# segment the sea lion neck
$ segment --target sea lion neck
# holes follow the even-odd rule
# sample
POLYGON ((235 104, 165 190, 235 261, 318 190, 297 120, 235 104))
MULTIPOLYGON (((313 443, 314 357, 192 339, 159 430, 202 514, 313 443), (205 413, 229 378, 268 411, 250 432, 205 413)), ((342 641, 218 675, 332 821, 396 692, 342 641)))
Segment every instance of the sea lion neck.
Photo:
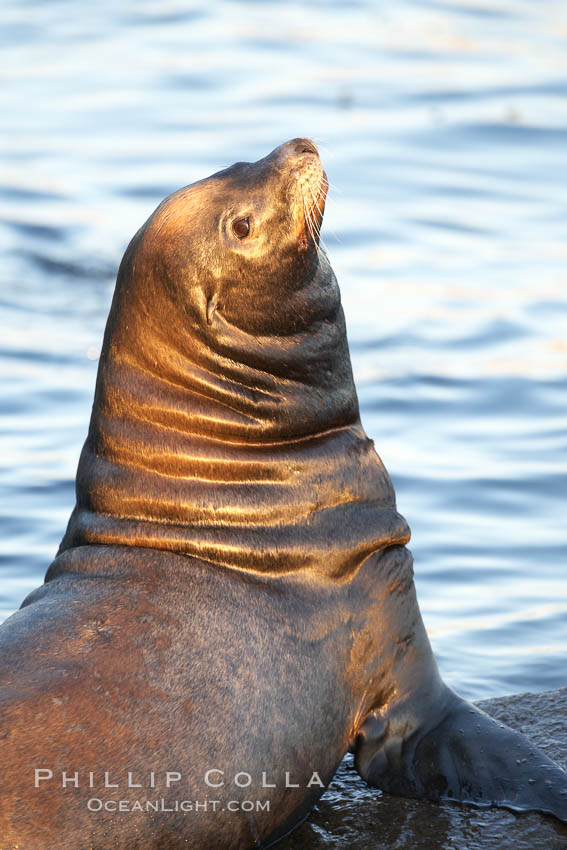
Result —
POLYGON ((256 333, 243 321, 240 326, 224 312, 223 305, 201 296, 201 312, 191 307, 183 310, 169 297, 166 287, 157 292, 154 279, 136 281, 136 258, 121 269, 105 336, 98 375, 91 429, 96 440, 98 414, 119 419, 133 417, 163 425, 165 410, 170 424, 182 432, 230 441, 267 442, 297 440, 358 422, 358 406, 337 282, 327 260, 321 259, 302 288, 281 298, 271 309, 282 313, 285 332, 256 333))
POLYGON ((168 198, 133 239, 121 264, 102 349, 90 427, 77 472, 77 504, 59 551, 93 542, 169 549, 243 570, 283 572, 314 564, 341 575, 377 547, 407 540, 407 527, 395 511, 393 488, 360 423, 337 280, 311 229, 323 211, 320 194, 317 209, 305 206, 301 181, 316 185, 323 172, 306 140, 293 140, 257 163, 237 165, 168 198), (249 242, 237 234, 251 232, 249 242))

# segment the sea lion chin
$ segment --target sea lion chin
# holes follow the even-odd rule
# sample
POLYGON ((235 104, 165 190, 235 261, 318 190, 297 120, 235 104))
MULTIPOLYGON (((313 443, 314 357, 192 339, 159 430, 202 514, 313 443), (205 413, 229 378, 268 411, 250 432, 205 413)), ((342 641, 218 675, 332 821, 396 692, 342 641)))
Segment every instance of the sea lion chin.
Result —
POLYGON ((349 748, 361 777, 390 793, 546 812, 567 822, 567 774, 523 738, 460 699, 441 681, 416 602, 408 525, 397 511, 392 483, 360 421, 337 282, 318 240, 328 184, 313 142, 295 138, 256 163, 239 163, 168 197, 133 238, 122 260, 104 339, 89 431, 78 466, 75 510, 44 583, 0 629, 3 682, 0 761, 2 847, 29 850, 61 849, 144 850, 268 847, 306 817, 349 748), (219 777, 235 778, 224 788, 219 777))

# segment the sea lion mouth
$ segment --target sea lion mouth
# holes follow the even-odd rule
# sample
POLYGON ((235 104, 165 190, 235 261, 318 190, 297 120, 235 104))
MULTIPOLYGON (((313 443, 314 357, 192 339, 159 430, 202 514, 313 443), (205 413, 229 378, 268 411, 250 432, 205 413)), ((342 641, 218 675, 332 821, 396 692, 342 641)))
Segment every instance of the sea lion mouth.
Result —
POLYGON ((316 145, 310 139, 299 139, 295 149, 296 156, 300 156, 296 171, 298 195, 297 202, 298 246, 300 251, 306 251, 313 245, 319 250, 320 234, 329 184, 326 173, 323 169, 316 145))

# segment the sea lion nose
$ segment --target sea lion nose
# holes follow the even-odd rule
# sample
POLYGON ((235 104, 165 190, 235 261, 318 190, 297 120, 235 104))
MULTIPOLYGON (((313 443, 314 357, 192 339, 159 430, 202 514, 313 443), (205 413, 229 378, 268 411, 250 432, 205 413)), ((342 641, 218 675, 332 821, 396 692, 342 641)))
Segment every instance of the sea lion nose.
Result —
POLYGON ((318 158, 319 154, 316 146, 313 141, 307 138, 296 138, 279 146, 273 153, 277 155, 278 160, 283 161, 295 161, 305 154, 314 155, 318 158))
POLYGON ((297 154, 310 153, 318 155, 318 150, 314 142, 307 138, 301 138, 293 140, 289 144, 294 146, 297 154))

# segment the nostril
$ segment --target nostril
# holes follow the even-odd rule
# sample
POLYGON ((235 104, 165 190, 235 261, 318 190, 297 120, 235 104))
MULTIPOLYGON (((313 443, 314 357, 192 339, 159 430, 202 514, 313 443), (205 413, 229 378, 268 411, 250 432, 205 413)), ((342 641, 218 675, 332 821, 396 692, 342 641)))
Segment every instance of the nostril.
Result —
POLYGON ((317 150, 314 144, 310 142, 303 142, 299 147, 299 153, 311 153, 316 154, 317 150))

